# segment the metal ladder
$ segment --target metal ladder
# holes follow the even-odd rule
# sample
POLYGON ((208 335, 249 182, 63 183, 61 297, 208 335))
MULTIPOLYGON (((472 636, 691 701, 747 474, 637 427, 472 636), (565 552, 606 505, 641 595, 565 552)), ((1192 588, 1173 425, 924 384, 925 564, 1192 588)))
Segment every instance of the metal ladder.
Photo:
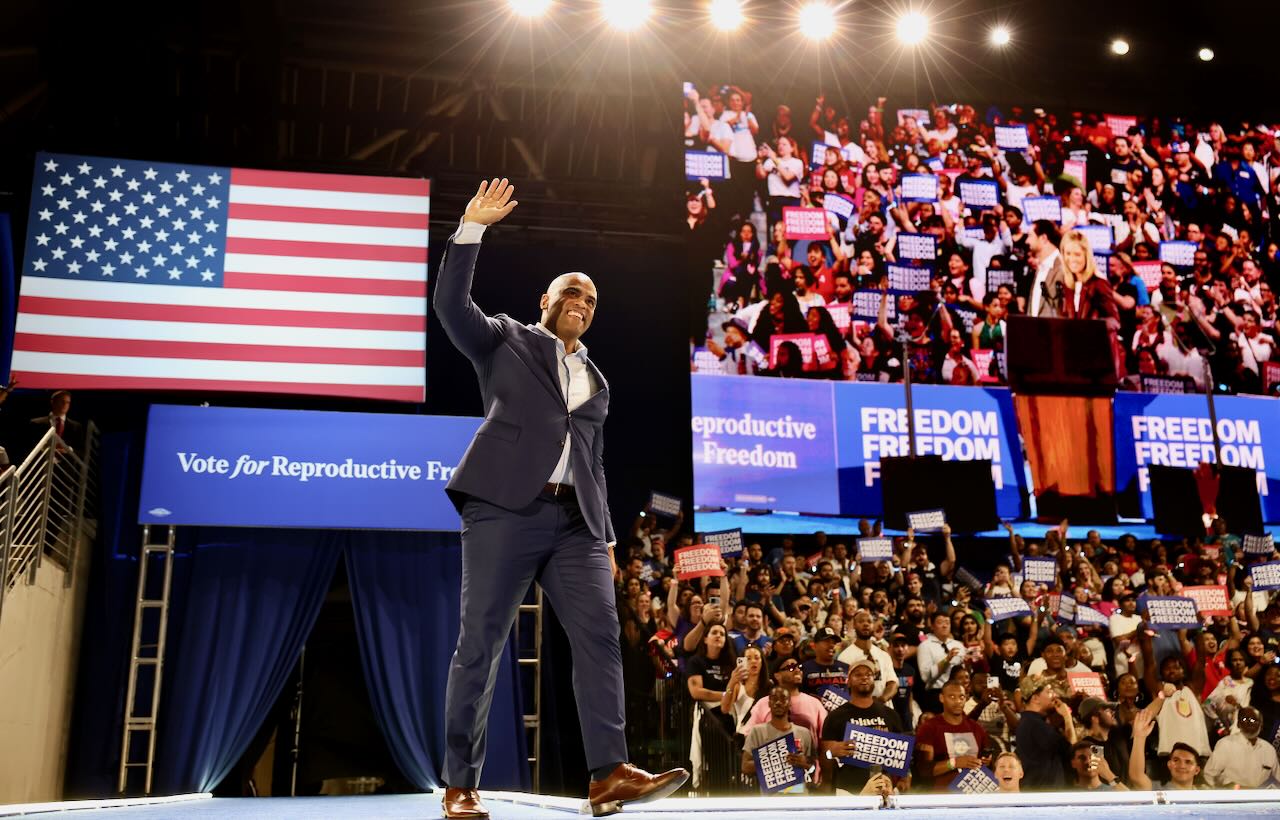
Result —
POLYGON ((129 777, 131 769, 142 769, 144 773, 143 794, 151 794, 156 741, 156 729, 164 659, 176 529, 172 526, 155 528, 164 532, 164 542, 152 543, 152 526, 144 525, 143 530, 136 605, 118 782, 118 792, 125 793, 129 785, 129 777), (161 569, 154 564, 163 562, 163 574, 157 579, 154 573, 161 569))
POLYGON ((532 791, 538 794, 540 781, 539 762, 541 746, 541 661, 543 614, 543 589, 535 583, 519 607, 515 627, 515 633, 522 698, 526 711, 523 717, 529 754, 527 759, 530 767, 532 791), (532 647, 527 646, 521 639, 522 635, 532 637, 532 647), (531 672, 531 690, 525 687, 527 672, 531 672), (532 703, 532 711, 527 709, 532 703))

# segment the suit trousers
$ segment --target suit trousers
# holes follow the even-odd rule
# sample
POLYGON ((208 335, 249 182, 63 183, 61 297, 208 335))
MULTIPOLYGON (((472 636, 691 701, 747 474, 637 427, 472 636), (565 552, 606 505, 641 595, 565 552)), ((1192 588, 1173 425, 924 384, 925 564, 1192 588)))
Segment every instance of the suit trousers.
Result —
POLYGON ((566 631, 571 644, 574 687, 587 764, 591 770, 628 760, 625 736, 625 710, 618 619, 607 545, 592 535, 575 501, 538 498, 521 510, 508 510, 471 496, 462 507, 462 560, 461 623, 457 645, 450 664, 445 703, 446 747, 444 777, 446 786, 461 788, 477 788, 486 752, 486 729, 499 662, 519 607, 533 581, 540 584, 566 631))

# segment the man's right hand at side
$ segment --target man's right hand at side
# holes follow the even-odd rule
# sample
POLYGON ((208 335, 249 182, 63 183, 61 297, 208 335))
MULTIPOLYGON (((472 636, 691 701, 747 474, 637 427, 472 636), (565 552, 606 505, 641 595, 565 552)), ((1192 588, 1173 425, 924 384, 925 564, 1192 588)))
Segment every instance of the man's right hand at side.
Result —
POLYGON ((518 201, 511 200, 515 187, 505 178, 500 179, 495 178, 490 182, 482 181, 475 195, 469 202, 464 213, 463 221, 489 225, 495 224, 504 218, 518 205, 518 201))

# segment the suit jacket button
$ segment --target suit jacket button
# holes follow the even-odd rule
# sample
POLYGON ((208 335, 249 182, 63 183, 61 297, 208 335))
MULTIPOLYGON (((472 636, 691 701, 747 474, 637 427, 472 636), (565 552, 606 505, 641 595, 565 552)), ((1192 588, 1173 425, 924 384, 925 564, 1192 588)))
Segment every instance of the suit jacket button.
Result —
POLYGON ((558 441, 558 446, 564 447, 563 446, 566 440, 562 439, 558 441))

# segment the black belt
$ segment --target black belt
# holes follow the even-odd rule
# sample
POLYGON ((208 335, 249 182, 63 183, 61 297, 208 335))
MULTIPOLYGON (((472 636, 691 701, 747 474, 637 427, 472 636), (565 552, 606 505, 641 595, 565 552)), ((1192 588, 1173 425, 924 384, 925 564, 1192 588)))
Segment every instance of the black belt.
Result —
POLYGON ((561 483, 547 483, 538 497, 561 502, 570 502, 577 503, 576 491, 573 485, 561 483))

